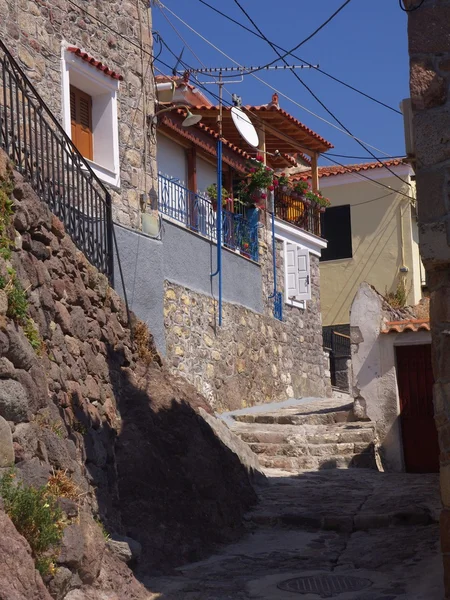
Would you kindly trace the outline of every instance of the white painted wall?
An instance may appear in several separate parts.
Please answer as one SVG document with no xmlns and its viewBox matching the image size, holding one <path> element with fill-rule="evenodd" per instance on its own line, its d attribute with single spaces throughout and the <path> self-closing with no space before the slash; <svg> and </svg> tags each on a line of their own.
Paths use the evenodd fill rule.
<svg viewBox="0 0 450 600">
<path fill-rule="evenodd" d="M 178 180 L 182 185 L 186 186 L 187 182 L 187 161 L 185 148 L 163 134 L 159 132 L 157 134 L 157 164 L 158 172 L 171 178 Z"/>
<path fill-rule="evenodd" d="M 197 171 L 197 191 L 201 193 L 205 192 L 206 188 L 217 181 L 217 174 L 216 167 L 212 164 L 197 156 L 197 161 L 196 165 Z"/>
<path fill-rule="evenodd" d="M 427 331 L 381 334 L 383 312 L 380 296 L 366 283 L 362 283 L 351 305 L 350 318 L 352 341 L 352 359 L 353 391 L 357 403 L 365 403 L 366 416 L 376 424 L 379 439 L 386 468 L 390 471 L 399 472 L 404 470 L 404 465 L 400 418 L 400 407 L 397 381 L 395 347 L 401 345 L 431 344 L 431 334 Z"/>
</svg>

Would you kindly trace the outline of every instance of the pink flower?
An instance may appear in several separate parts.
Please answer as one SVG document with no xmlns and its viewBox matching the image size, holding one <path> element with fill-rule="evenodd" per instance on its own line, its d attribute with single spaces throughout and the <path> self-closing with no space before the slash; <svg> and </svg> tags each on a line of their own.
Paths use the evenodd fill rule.
<svg viewBox="0 0 450 600">
<path fill-rule="evenodd" d="M 261 199 L 265 200 L 267 198 L 267 194 L 263 193 L 262 193 L 260 197 L 261 197 Z"/>
<path fill-rule="evenodd" d="M 268 167 L 266 167 L 266 171 L 269 172 L 272 170 Z"/>
<path fill-rule="evenodd" d="M 260 162 L 263 162 L 264 159 L 262 158 L 264 157 L 258 154 L 256 157 L 256 160 Z"/>
<path fill-rule="evenodd" d="M 257 172 L 256 171 L 256 168 L 252 167 L 251 169 L 250 167 L 250 172 L 253 173 Z"/>
<path fill-rule="evenodd" d="M 279 180 L 275 178 L 273 180 L 273 184 L 276 188 L 279 184 Z"/>
<path fill-rule="evenodd" d="M 274 190 L 274 186 L 272 185 L 268 187 L 269 191 L 273 191 Z"/>
</svg>

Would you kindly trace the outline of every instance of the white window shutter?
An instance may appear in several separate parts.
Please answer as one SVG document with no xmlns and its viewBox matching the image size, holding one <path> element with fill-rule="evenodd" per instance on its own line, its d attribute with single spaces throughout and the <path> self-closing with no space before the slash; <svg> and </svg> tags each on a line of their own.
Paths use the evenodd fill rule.
<svg viewBox="0 0 450 600">
<path fill-rule="evenodd" d="M 293 299 L 297 297 L 299 292 L 298 285 L 299 281 L 298 276 L 298 268 L 297 245 L 287 242 L 286 245 L 286 291 L 285 291 L 287 299 Z"/>
<path fill-rule="evenodd" d="M 303 248 L 297 247 L 297 258 L 298 270 L 297 274 L 298 280 L 298 289 L 297 300 L 307 300 L 311 298 L 310 268 L 309 255 L 309 251 Z"/>
</svg>

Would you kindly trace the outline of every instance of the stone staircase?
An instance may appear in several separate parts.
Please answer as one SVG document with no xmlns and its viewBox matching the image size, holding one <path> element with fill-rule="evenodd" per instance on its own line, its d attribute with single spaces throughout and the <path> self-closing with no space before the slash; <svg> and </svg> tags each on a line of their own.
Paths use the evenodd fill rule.
<svg viewBox="0 0 450 600">
<path fill-rule="evenodd" d="M 263 412 L 261 407 L 231 414 L 228 418 L 228 422 L 232 429 L 258 456 L 262 467 L 293 472 L 355 467 L 376 469 L 375 446 L 376 435 L 374 423 L 368 422 L 355 421 L 349 397 L 333 399 L 317 399 L 311 402 L 278 408 L 274 406 L 268 412 Z"/>
</svg>

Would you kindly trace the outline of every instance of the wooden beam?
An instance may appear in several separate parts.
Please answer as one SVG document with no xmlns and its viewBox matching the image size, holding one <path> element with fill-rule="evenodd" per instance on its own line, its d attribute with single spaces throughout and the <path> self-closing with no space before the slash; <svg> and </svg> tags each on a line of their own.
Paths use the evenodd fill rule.
<svg viewBox="0 0 450 600">
<path fill-rule="evenodd" d="M 318 155 L 319 154 L 315 153 L 311 156 L 311 161 L 312 183 L 312 191 L 316 193 L 319 189 L 318 165 Z"/>
</svg>

